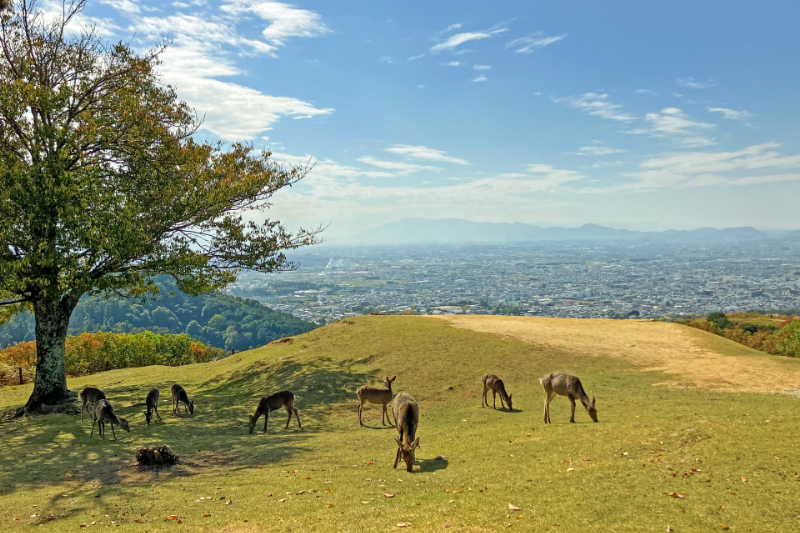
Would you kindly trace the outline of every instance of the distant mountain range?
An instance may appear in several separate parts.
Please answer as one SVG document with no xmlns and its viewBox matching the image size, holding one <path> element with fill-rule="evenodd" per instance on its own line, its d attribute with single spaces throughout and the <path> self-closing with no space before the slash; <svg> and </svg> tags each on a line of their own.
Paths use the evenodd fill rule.
<svg viewBox="0 0 800 533">
<path fill-rule="evenodd" d="M 713 242 L 726 241 L 731 242 L 767 239 L 774 237 L 751 227 L 728 228 L 724 229 L 704 228 L 689 231 L 679 230 L 669 230 L 661 232 L 645 232 L 616 229 L 595 224 L 586 224 L 577 228 L 543 227 L 520 223 L 486 223 L 457 219 L 441 219 L 412 218 L 385 224 L 360 234 L 354 240 L 362 244 L 380 245 L 442 243 L 496 243 L 550 241 L 628 241 L 637 240 L 664 241 Z M 800 231 L 783 233 L 782 238 L 800 238 Z"/>
</svg>

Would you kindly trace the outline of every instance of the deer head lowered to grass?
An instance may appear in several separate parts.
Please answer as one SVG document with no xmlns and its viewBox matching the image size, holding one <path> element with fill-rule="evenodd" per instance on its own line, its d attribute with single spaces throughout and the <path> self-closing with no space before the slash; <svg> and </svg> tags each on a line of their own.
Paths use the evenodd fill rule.
<svg viewBox="0 0 800 533">
<path fill-rule="evenodd" d="M 579 378 L 565 373 L 552 373 L 539 379 L 546 393 L 544 416 L 545 423 L 550 423 L 549 408 L 549 404 L 556 395 L 567 396 L 571 403 L 571 415 L 570 422 L 575 423 L 575 414 L 576 400 L 581 402 L 594 422 L 598 422 L 597 411 L 595 405 L 595 400 L 594 396 L 590 402 Z"/>
<path fill-rule="evenodd" d="M 398 447 L 393 467 L 396 468 L 401 456 L 406 464 L 406 470 L 412 473 L 415 460 L 415 451 L 419 447 L 419 440 L 416 436 L 419 418 L 419 406 L 410 394 L 404 392 L 397 395 L 392 402 L 392 411 L 398 433 L 398 438 L 394 439 Z"/>
<path fill-rule="evenodd" d="M 289 390 L 284 390 L 272 394 L 261 399 L 254 414 L 249 417 L 249 433 L 253 434 L 257 420 L 262 414 L 265 418 L 264 427 L 264 433 L 266 433 L 269 413 L 284 407 L 289 415 L 285 428 L 288 429 L 293 413 L 297 421 L 299 428 L 302 429 L 298 411 L 294 406 L 295 395 Z"/>
<path fill-rule="evenodd" d="M 499 393 L 501 401 L 501 407 L 503 407 L 505 403 L 509 410 L 513 411 L 512 404 L 512 395 L 506 393 L 503 381 L 494 374 L 487 374 L 481 377 L 483 384 L 483 389 L 482 408 L 484 405 L 488 406 L 487 394 L 490 389 L 493 394 L 493 408 L 496 408 L 496 398 Z"/>
</svg>

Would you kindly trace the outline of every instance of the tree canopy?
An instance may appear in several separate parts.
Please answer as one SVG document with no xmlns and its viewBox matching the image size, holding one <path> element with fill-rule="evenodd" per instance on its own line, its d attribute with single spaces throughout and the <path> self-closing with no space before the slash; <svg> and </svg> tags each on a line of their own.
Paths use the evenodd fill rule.
<svg viewBox="0 0 800 533">
<path fill-rule="evenodd" d="M 67 30 L 87 0 L 64 3 L 63 15 L 46 18 L 33 0 L 19 0 L 0 14 L 0 273 L 0 289 L 7 316 L 29 307 L 36 318 L 37 354 L 36 383 L 27 407 L 34 408 L 46 401 L 57 401 L 68 394 L 62 359 L 69 318 L 82 295 L 112 292 L 135 297 L 157 289 L 152 280 L 161 274 L 173 277 L 181 290 L 193 295 L 217 289 L 235 280 L 237 269 L 272 272 L 293 267 L 282 251 L 316 242 L 316 230 L 289 233 L 279 221 L 268 220 L 259 223 L 243 218 L 246 210 L 266 208 L 273 193 L 304 178 L 308 167 L 283 167 L 272 161 L 270 152 L 258 152 L 247 144 L 197 141 L 195 136 L 201 123 L 195 112 L 179 99 L 174 88 L 162 83 L 157 69 L 162 46 L 140 55 L 125 43 L 106 44 L 89 28 L 76 33 Z"/>
</svg>

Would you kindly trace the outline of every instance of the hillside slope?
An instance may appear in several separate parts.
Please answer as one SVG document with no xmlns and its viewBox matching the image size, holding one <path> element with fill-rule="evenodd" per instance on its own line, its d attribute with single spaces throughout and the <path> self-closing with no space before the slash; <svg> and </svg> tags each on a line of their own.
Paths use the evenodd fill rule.
<svg viewBox="0 0 800 533">
<path fill-rule="evenodd" d="M 371 316 L 349 319 L 216 362 L 175 368 L 154 367 L 113 371 L 69 382 L 74 391 L 89 384 L 100 386 L 131 424 L 131 434 L 117 432 L 118 441 L 99 441 L 76 414 L 22 419 L 0 425 L 0 508 L 11 531 L 42 522 L 57 532 L 113 520 L 121 531 L 206 531 L 354 531 L 354 524 L 382 531 L 398 530 L 397 524 L 410 523 L 413 531 L 485 531 L 504 529 L 572 531 L 685 531 L 713 529 L 791 531 L 797 527 L 800 481 L 793 475 L 800 446 L 794 437 L 798 399 L 787 395 L 717 392 L 700 378 L 688 387 L 664 386 L 677 378 L 645 363 L 652 356 L 668 360 L 685 345 L 720 357 L 719 366 L 738 361 L 747 368 L 780 362 L 780 372 L 800 372 L 800 361 L 766 356 L 696 329 L 673 346 L 659 344 L 640 359 L 614 353 L 613 321 L 581 321 L 583 333 L 572 340 L 556 321 L 520 318 L 519 331 L 533 330 L 531 343 L 509 334 L 503 319 L 483 324 L 492 333 L 454 326 L 446 320 L 408 316 Z M 392 469 L 394 429 L 381 429 L 379 406 L 365 406 L 366 429 L 357 427 L 355 389 L 386 375 L 398 375 L 394 392 L 409 391 L 421 404 L 419 465 L 414 474 Z M 567 371 L 580 376 L 588 393 L 597 397 L 600 423 L 593 424 L 579 404 L 575 425 L 569 424 L 569 401 L 559 397 L 551 405 L 552 426 L 542 425 L 543 392 L 537 379 L 551 371 Z M 284 428 L 286 412 L 272 413 L 268 434 L 247 435 L 247 418 L 263 394 L 285 388 L 295 391 L 303 428 Z M 138 447 L 168 444 L 184 459 L 181 465 L 158 473 L 135 468 L 133 458 Z M 501 375 L 514 399 L 514 412 L 480 408 L 480 375 L 489 372 Z M 193 417 L 171 415 L 168 389 L 176 380 L 185 386 L 196 407 Z M 144 426 L 143 395 L 154 385 L 162 391 L 162 422 Z M 24 403 L 29 386 L 0 390 L 0 410 Z M 652 335 L 657 342 L 663 324 L 638 322 L 637 344 Z M 181 517 L 181 525 L 166 520 L 169 515 Z M 523 511 L 508 511 L 510 502 Z"/>
</svg>

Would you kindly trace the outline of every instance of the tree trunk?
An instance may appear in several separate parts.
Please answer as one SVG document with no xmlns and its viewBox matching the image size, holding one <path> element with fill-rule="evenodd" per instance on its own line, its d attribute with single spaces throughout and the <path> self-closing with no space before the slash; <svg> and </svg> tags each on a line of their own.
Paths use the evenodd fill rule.
<svg viewBox="0 0 800 533">
<path fill-rule="evenodd" d="M 65 360 L 65 343 L 70 317 L 76 305 L 67 297 L 63 297 L 55 301 L 44 301 L 34 302 L 33 306 L 36 323 L 35 327 L 37 355 L 35 380 L 34 389 L 25 407 L 26 412 L 38 409 L 43 404 L 53 405 L 69 397 L 69 391 L 66 383 Z"/>
</svg>

